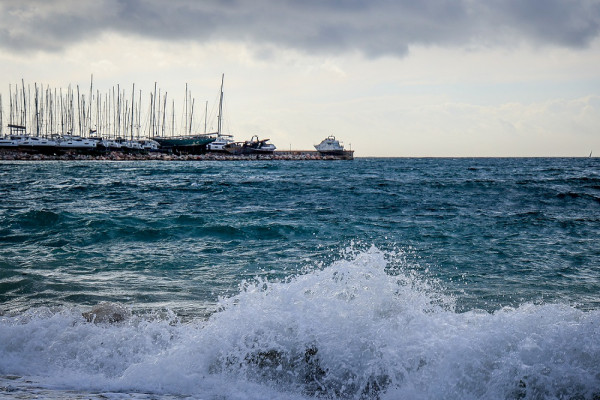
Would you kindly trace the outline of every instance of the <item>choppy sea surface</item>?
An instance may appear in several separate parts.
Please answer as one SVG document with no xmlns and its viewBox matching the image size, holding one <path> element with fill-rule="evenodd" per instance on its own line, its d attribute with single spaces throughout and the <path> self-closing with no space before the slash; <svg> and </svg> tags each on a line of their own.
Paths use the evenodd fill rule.
<svg viewBox="0 0 600 400">
<path fill-rule="evenodd" d="M 229 399 L 600 399 L 600 158 L 437 159 L 358 159 L 353 161 L 153 162 L 0 162 L 0 398 Z"/>
</svg>

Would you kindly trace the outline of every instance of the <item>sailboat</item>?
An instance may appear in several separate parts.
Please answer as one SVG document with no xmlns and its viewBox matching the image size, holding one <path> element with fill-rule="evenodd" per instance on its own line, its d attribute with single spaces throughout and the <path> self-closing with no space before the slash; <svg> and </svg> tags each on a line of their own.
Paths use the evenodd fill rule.
<svg viewBox="0 0 600 400">
<path fill-rule="evenodd" d="M 8 128 L 11 130 L 11 134 L 4 137 L 0 139 L 0 149 L 5 147 L 10 148 L 15 148 L 21 145 L 21 144 L 29 139 L 29 136 L 25 134 L 25 126 L 13 124 L 8 124 Z M 14 131 L 18 132 L 15 135 Z"/>
<path fill-rule="evenodd" d="M 151 138 L 160 144 L 161 148 L 172 148 L 193 147 L 197 147 L 204 146 L 214 141 L 216 138 L 203 134 L 197 134 L 193 135 L 182 135 L 170 137 L 162 137 L 156 136 Z"/>
<path fill-rule="evenodd" d="M 218 124 L 215 140 L 207 145 L 207 150 L 214 152 L 225 152 L 226 150 L 225 146 L 229 144 L 234 142 L 232 135 L 226 135 L 222 134 L 222 119 L 221 117 L 222 113 L 223 95 L 223 89 L 224 75 L 223 73 L 221 88 L 219 105 Z"/>
<path fill-rule="evenodd" d="M 162 148 L 173 149 L 173 148 L 193 150 L 194 149 L 200 149 L 212 142 L 214 142 L 216 138 L 214 137 L 215 133 L 209 134 L 206 133 L 202 134 L 196 134 L 173 136 L 172 137 L 156 136 L 152 137 L 151 139 L 159 143 Z M 224 74 L 222 75 L 221 96 L 219 109 L 222 110 L 223 86 Z M 218 118 L 218 127 L 217 138 L 220 134 L 221 120 L 221 112 L 220 110 Z M 191 120 L 190 122 L 190 131 L 191 129 Z M 186 103 L 187 101 L 187 93 L 186 95 Z M 192 109 L 193 111 L 193 104 Z"/>
</svg>

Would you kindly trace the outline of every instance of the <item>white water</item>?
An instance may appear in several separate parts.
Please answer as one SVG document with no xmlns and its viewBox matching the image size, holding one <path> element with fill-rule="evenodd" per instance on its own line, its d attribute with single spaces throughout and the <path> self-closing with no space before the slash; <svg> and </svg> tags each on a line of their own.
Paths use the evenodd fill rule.
<svg viewBox="0 0 600 400">
<path fill-rule="evenodd" d="M 453 302 L 434 285 L 406 270 L 394 276 L 385 272 L 389 256 L 373 248 L 348 260 L 338 261 L 322 269 L 313 270 L 284 282 L 263 281 L 245 284 L 236 297 L 220 300 L 220 310 L 207 321 L 180 323 L 174 318 L 156 318 L 133 316 L 120 323 L 89 323 L 81 314 L 83 310 L 33 310 L 19 316 L 0 316 L 0 397 L 31 398 L 40 393 L 46 397 L 74 397 L 92 394 L 118 398 L 122 395 L 159 398 L 223 398 L 227 399 L 302 398 L 322 395 L 341 398 L 419 399 L 560 398 L 592 398 L 600 396 L 600 311 L 582 311 L 566 305 L 523 305 L 516 309 L 503 309 L 492 314 L 474 311 L 459 314 L 453 310 Z"/>
</svg>

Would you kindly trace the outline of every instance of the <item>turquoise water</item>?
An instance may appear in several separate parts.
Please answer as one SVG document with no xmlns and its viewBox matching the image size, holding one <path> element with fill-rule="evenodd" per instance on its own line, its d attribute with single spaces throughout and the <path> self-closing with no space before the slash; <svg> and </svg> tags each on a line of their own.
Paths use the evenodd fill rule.
<svg viewBox="0 0 600 400">
<path fill-rule="evenodd" d="M 0 162 L 0 313 L 0 395 L 33 396 L 36 391 L 69 398 L 68 393 L 138 396 L 142 398 L 311 398 L 596 398 L 600 393 L 600 163 L 597 158 L 566 159 L 357 159 L 351 162 L 275 162 Z M 118 323 L 90 323 L 81 315 L 98 306 L 124 314 Z"/>
</svg>

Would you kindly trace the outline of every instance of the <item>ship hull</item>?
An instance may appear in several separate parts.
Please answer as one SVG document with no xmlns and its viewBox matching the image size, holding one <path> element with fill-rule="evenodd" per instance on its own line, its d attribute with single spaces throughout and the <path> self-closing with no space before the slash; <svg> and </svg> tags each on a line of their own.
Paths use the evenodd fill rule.
<svg viewBox="0 0 600 400">
<path fill-rule="evenodd" d="M 317 152 L 322 155 L 320 156 L 327 157 L 331 157 L 336 159 L 351 160 L 355 157 L 353 157 L 354 150 L 345 150 L 339 151 L 335 150 L 337 151 L 321 151 Z"/>
<path fill-rule="evenodd" d="M 162 148 L 184 147 L 188 147 L 205 146 L 216 139 L 212 137 L 202 136 L 192 136 L 190 137 L 183 137 L 163 138 L 157 137 L 151 138 L 159 143 Z"/>
</svg>

